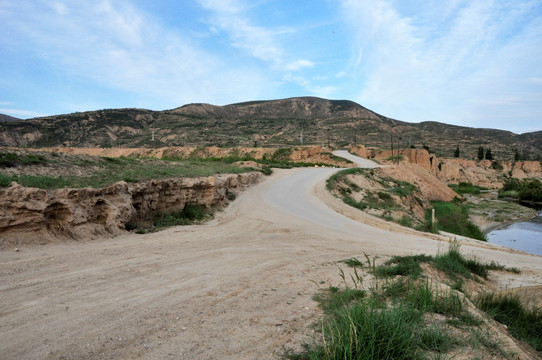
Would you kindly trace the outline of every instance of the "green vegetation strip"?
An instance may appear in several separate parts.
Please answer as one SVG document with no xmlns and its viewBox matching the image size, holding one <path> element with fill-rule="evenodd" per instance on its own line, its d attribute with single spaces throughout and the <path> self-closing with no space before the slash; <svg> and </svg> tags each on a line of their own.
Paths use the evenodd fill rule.
<svg viewBox="0 0 542 360">
<path fill-rule="evenodd" d="M 514 198 L 520 201 L 529 202 L 542 202 L 542 182 L 537 179 L 526 179 L 520 180 L 515 178 L 511 178 L 504 181 L 503 188 L 499 190 L 499 197 L 507 197 Z"/>
<path fill-rule="evenodd" d="M 452 184 L 448 186 L 453 189 L 456 193 L 461 194 L 470 194 L 475 195 L 480 194 L 481 189 L 482 190 L 487 190 L 487 188 L 473 185 L 472 183 L 466 182 L 462 182 L 458 184 Z"/>
<path fill-rule="evenodd" d="M 210 176 L 222 173 L 240 173 L 259 170 L 257 169 L 240 167 L 227 161 L 211 160 L 201 160 L 195 159 L 168 161 L 152 159 L 116 158 L 92 158 L 75 158 L 72 165 L 84 168 L 83 172 L 88 175 L 59 177 L 36 175 L 15 175 L 0 173 L 0 187 L 7 187 L 14 181 L 23 186 L 40 188 L 44 189 L 65 187 L 76 188 L 90 187 L 99 188 L 110 185 L 118 181 L 135 182 L 174 177 L 201 177 Z M 260 170 L 265 173 L 266 169 Z"/>
<path fill-rule="evenodd" d="M 399 360 L 422 359 L 450 359 L 457 355 L 457 348 L 466 349 L 475 356 L 479 354 L 507 358 L 514 358 L 500 343 L 480 326 L 485 322 L 482 318 L 469 312 L 465 298 L 453 289 L 443 290 L 428 280 L 420 278 L 421 273 L 420 262 L 428 262 L 442 269 L 447 275 L 462 276 L 487 276 L 487 270 L 502 266 L 495 264 L 485 264 L 473 259 L 464 258 L 456 243 L 452 243 L 447 253 L 435 256 L 419 255 L 393 258 L 385 264 L 377 267 L 366 254 L 368 272 L 378 276 L 370 287 L 365 287 L 363 279 L 355 269 L 351 277 L 354 288 L 348 287 L 344 271 L 340 272 L 345 288 L 331 286 L 314 296 L 324 312 L 324 318 L 318 327 L 319 337 L 303 345 L 301 351 L 288 351 L 283 356 L 289 359 L 361 359 L 395 359 Z M 353 258 L 342 261 L 354 268 L 363 268 L 365 263 Z M 532 333 L 539 341 L 542 336 L 542 330 Z M 540 317 L 531 320 L 540 322 Z M 514 314 L 522 310 L 515 309 Z"/>
</svg>

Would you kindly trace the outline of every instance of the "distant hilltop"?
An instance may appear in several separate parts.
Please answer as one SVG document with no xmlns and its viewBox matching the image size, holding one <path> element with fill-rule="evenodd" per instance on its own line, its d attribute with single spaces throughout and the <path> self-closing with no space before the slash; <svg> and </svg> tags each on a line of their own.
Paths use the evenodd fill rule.
<svg viewBox="0 0 542 360">
<path fill-rule="evenodd" d="M 0 122 L 0 146 L 50 147 L 55 146 L 88 147 L 153 147 L 176 146 L 266 146 L 279 147 L 305 145 L 330 145 L 336 147 L 359 144 L 386 149 L 394 148 L 424 147 L 440 156 L 452 157 L 458 148 L 461 157 L 476 158 L 479 147 L 491 150 L 494 159 L 512 160 L 520 154 L 521 158 L 542 159 L 542 131 L 527 133 L 519 135 L 508 131 L 464 127 L 435 122 L 410 123 L 386 117 L 349 100 L 330 100 L 313 97 L 296 97 L 286 99 L 244 102 L 222 106 L 201 103 L 185 105 L 171 110 L 155 111 L 140 109 L 110 109 L 36 118 L 23 121 Z"/>
<path fill-rule="evenodd" d="M 0 122 L 20 121 L 23 120 L 21 119 L 7 115 L 3 114 L 0 114 Z"/>
</svg>

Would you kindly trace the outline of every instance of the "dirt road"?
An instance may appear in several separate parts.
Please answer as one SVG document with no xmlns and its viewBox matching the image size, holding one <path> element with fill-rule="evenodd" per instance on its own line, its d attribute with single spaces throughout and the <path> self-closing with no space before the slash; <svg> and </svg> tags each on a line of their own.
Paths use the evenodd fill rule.
<svg viewBox="0 0 542 360">
<path fill-rule="evenodd" d="M 244 193 L 208 225 L 171 228 L 163 232 L 144 235 L 128 235 L 110 239 L 22 248 L 20 252 L 0 251 L 0 359 L 115 359 L 120 358 L 173 359 L 271 359 L 284 348 L 300 343 L 311 330 L 310 326 L 320 313 L 311 297 L 321 287 L 340 283 L 336 261 L 365 253 L 381 258 L 394 254 L 433 253 L 446 246 L 438 239 L 371 218 L 341 203 L 326 193 L 323 182 L 335 169 L 311 169 L 279 170 L 268 179 Z M 463 252 L 523 269 L 523 275 L 498 275 L 501 284 L 524 285 L 542 284 L 542 257 L 503 250 L 497 246 L 463 240 Z M 365 220 L 375 227 L 350 218 Z"/>
</svg>

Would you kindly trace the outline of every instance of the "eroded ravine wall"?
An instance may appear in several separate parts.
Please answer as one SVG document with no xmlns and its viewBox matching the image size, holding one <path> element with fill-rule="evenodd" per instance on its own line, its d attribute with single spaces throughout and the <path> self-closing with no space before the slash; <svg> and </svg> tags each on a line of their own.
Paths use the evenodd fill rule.
<svg viewBox="0 0 542 360">
<path fill-rule="evenodd" d="M 178 178 L 155 180 L 138 183 L 118 182 L 105 188 L 59 189 L 46 190 L 24 187 L 14 183 L 9 187 L 0 189 L 0 247 L 11 244 L 30 243 L 45 243 L 58 241 L 65 238 L 83 239 L 124 233 L 126 223 L 157 211 L 180 210 L 187 204 L 191 204 L 212 207 L 225 205 L 232 194 L 237 194 L 251 185 L 259 182 L 262 178 L 262 173 L 256 172 L 241 174 L 228 174 L 197 178 Z"/>
</svg>

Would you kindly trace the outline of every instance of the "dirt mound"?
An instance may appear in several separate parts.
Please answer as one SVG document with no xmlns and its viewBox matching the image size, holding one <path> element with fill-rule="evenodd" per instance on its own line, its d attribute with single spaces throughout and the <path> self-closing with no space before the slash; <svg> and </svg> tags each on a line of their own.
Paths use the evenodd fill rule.
<svg viewBox="0 0 542 360">
<path fill-rule="evenodd" d="M 424 169 L 416 165 L 403 164 L 398 166 L 391 166 L 374 169 L 362 169 L 344 175 L 340 175 L 330 182 L 332 192 L 347 203 L 364 210 L 373 215 L 402 222 L 406 225 L 421 225 L 425 220 L 425 210 L 431 206 L 429 201 L 450 201 L 458 195 L 452 190 Z"/>
<path fill-rule="evenodd" d="M 382 168 L 382 172 L 386 175 L 395 179 L 408 182 L 417 186 L 424 198 L 430 201 L 450 201 L 459 195 L 436 177 L 430 173 L 424 168 L 417 165 L 405 164 L 398 166 L 390 166 Z"/>
</svg>

